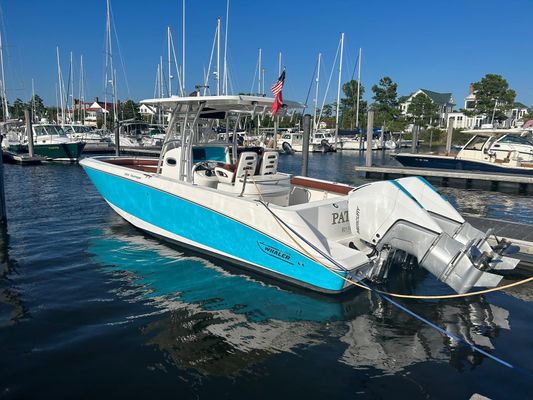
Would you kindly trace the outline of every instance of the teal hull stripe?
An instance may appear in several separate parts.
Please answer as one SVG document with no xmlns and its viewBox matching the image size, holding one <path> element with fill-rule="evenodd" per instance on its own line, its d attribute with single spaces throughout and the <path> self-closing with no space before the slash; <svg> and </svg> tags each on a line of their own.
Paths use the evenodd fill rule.
<svg viewBox="0 0 533 400">
<path fill-rule="evenodd" d="M 85 170 L 103 197 L 110 203 L 124 211 L 148 223 L 192 241 L 254 264 L 326 291 L 341 291 L 344 285 L 344 281 L 313 261 L 286 245 L 242 223 L 207 208 L 160 190 L 120 177 L 84 166 Z"/>
</svg>

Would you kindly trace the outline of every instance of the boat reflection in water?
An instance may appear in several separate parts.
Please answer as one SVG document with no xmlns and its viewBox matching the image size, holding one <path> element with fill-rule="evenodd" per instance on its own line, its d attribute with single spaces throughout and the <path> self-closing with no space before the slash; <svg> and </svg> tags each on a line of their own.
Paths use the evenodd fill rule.
<svg viewBox="0 0 533 400">
<path fill-rule="evenodd" d="M 332 346 L 339 349 L 341 363 L 358 368 L 376 368 L 385 373 L 394 373 L 419 362 L 434 361 L 448 363 L 460 371 L 467 363 L 471 368 L 481 363 L 484 357 L 449 339 L 369 292 L 353 291 L 341 297 L 325 297 L 284 289 L 249 276 L 232 272 L 230 267 L 216 265 L 189 252 L 183 253 L 143 234 L 117 217 L 103 232 L 94 232 L 89 251 L 110 278 L 127 282 L 119 296 L 137 302 L 146 302 L 155 308 L 154 313 L 129 318 L 148 318 L 142 329 L 149 345 L 158 346 L 179 369 L 195 369 L 202 374 L 226 376 L 240 373 L 281 353 L 296 353 L 320 345 Z M 507 310 L 490 304 L 481 297 L 434 302 L 410 301 L 408 307 L 446 329 L 487 350 L 494 348 L 490 340 L 499 335 L 501 329 L 509 329 Z M 416 285 L 420 275 L 409 274 L 413 277 L 409 285 Z"/>
</svg>

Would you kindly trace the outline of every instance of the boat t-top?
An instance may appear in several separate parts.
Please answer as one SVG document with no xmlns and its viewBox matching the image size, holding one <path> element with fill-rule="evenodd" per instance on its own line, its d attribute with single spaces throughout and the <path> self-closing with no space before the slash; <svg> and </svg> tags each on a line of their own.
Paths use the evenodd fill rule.
<svg viewBox="0 0 533 400">
<path fill-rule="evenodd" d="M 236 131 L 242 120 L 268 114 L 274 101 L 271 97 L 240 96 L 221 96 L 175 97 L 145 100 L 144 104 L 161 106 L 171 115 L 160 158 L 142 158 L 101 156 L 82 160 L 81 164 L 107 203 L 121 216 L 136 227 L 162 239 L 215 257 L 268 276 L 320 292 L 337 293 L 353 287 L 356 281 L 383 279 L 388 268 L 398 267 L 397 260 L 410 255 L 423 267 L 458 292 L 463 293 L 475 286 L 495 286 L 502 278 L 498 270 L 515 268 L 518 261 L 505 255 L 507 246 L 491 247 L 487 241 L 488 235 L 474 228 L 424 179 L 410 178 L 366 184 L 358 187 L 283 173 L 278 170 L 278 152 L 260 147 L 239 147 L 235 132 L 231 137 L 227 128 L 225 141 L 217 137 L 216 126 L 222 123 Z M 290 109 L 301 109 L 304 105 L 285 101 L 281 114 Z"/>
</svg>

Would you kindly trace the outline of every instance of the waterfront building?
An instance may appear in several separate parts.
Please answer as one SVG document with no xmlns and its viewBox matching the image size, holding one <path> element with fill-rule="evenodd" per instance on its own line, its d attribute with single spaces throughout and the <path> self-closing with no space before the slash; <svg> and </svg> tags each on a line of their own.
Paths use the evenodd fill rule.
<svg viewBox="0 0 533 400">
<path fill-rule="evenodd" d="M 463 111 L 471 112 L 475 110 L 476 102 L 476 97 L 473 84 L 470 84 L 469 93 L 464 100 L 464 108 L 460 111 L 454 111 L 448 114 L 447 121 L 452 122 L 454 127 L 454 128 L 471 129 L 481 128 L 484 124 L 493 124 L 492 115 L 483 115 L 467 116 Z M 493 128 L 515 128 L 519 127 L 523 124 L 522 117 L 528 113 L 528 107 L 519 102 L 515 102 L 511 108 L 505 112 L 507 119 L 503 121 Z M 498 103 L 496 99 L 495 103 L 495 107 L 498 108 Z"/>
<path fill-rule="evenodd" d="M 439 121 L 438 126 L 441 127 L 445 127 L 447 123 L 448 118 L 448 114 L 452 112 L 455 104 L 452 93 L 441 93 L 432 91 L 425 89 L 419 89 L 407 97 L 404 102 L 400 103 L 400 110 L 403 115 L 408 115 L 408 109 L 414 97 L 422 93 L 428 97 L 432 102 L 438 106 Z"/>
</svg>

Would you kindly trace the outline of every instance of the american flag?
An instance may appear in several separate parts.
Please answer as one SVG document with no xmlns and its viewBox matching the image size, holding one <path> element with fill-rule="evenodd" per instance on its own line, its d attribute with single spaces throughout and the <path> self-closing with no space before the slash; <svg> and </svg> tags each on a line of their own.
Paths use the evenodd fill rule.
<svg viewBox="0 0 533 400">
<path fill-rule="evenodd" d="M 285 70 L 283 70 L 277 81 L 271 88 L 271 90 L 275 97 L 275 100 L 272 106 L 272 115 L 275 115 L 283 104 L 282 95 L 282 89 L 284 84 L 285 78 Z"/>
</svg>

